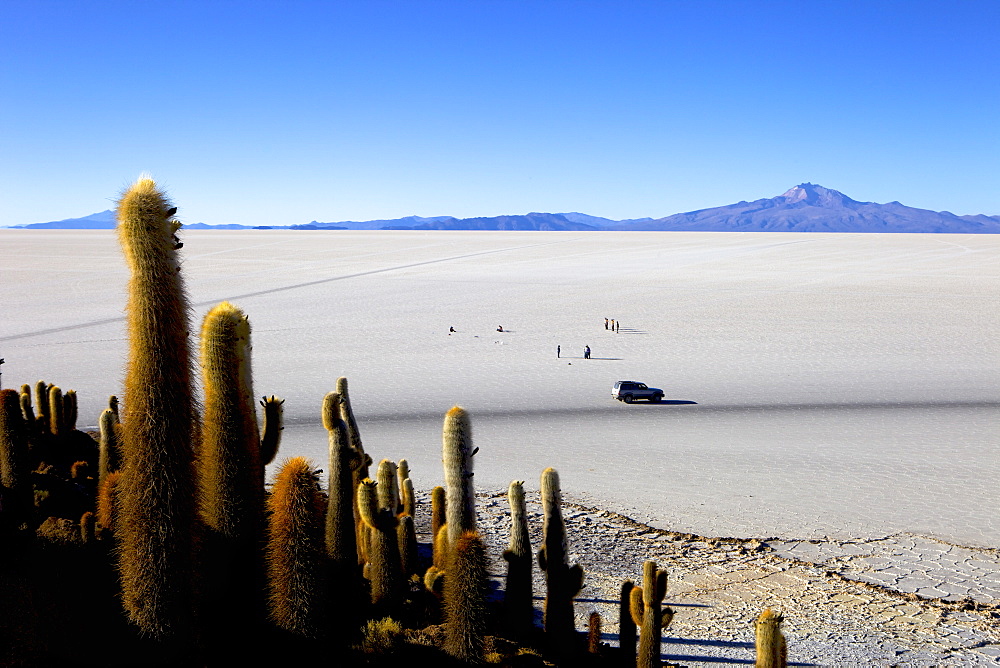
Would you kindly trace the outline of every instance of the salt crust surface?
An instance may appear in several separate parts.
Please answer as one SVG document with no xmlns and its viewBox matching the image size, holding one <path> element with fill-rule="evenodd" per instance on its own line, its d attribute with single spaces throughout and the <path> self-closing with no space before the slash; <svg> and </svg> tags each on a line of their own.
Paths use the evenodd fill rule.
<svg viewBox="0 0 1000 668">
<path fill-rule="evenodd" d="M 746 565 L 771 574 L 726 587 L 750 597 L 738 619 L 771 602 L 745 592 L 771 592 L 789 618 L 818 589 L 849 586 L 888 599 L 864 599 L 853 617 L 857 635 L 808 636 L 814 664 L 843 661 L 884 663 L 989 663 L 999 653 L 994 612 L 944 611 L 964 597 L 995 610 L 997 599 L 998 504 L 1000 375 L 1000 237 L 988 235 L 637 233 L 576 233 L 184 231 L 184 272 L 193 306 L 192 332 L 209 306 L 228 298 L 249 313 L 254 332 L 255 390 L 287 398 L 283 456 L 306 454 L 323 467 L 327 440 L 319 422 L 319 402 L 341 374 L 347 376 L 367 449 L 374 457 L 407 458 L 419 488 L 440 484 L 440 426 L 444 412 L 456 402 L 471 412 L 478 447 L 476 479 L 479 490 L 503 490 L 511 479 L 525 479 L 531 491 L 546 465 L 559 469 L 567 499 L 597 512 L 593 525 L 615 526 L 598 513 L 611 511 L 663 530 L 713 537 L 770 538 Z M 113 232 L 0 230 L 0 343 L 5 387 L 43 379 L 79 391 L 82 427 L 94 423 L 108 394 L 119 392 L 125 352 L 122 311 L 127 273 Z M 658 552 L 639 542 L 624 557 L 601 564 L 601 551 L 579 558 L 592 575 L 606 571 L 604 597 L 614 597 L 624 568 L 638 578 L 644 556 L 676 561 L 695 598 L 723 590 L 699 580 L 714 564 L 728 574 L 745 568 L 736 550 L 670 540 Z M 926 614 L 925 626 L 880 641 L 870 621 L 881 604 L 940 607 L 895 615 Z M 637 379 L 666 390 L 663 405 L 623 405 L 610 399 L 611 384 L 618 379 Z M 732 663 L 747 648 L 723 643 L 663 651 L 691 665 L 701 656 Z M 789 570 L 809 586 L 784 591 L 762 585 Z M 709 604 L 714 629 L 733 615 L 732 600 Z M 698 618 L 678 616 L 679 637 L 695 638 Z M 821 595 L 803 616 L 835 614 Z M 628 533 L 610 529 L 608 546 L 629 543 Z M 620 332 L 604 330 L 605 317 L 620 320 Z M 587 344 L 594 359 L 580 359 Z"/>
</svg>

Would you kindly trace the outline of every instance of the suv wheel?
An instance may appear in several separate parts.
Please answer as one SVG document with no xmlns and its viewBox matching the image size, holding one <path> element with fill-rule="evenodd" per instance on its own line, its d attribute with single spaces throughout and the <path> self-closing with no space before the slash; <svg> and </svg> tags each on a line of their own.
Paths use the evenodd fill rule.
<svg viewBox="0 0 1000 668">
<path fill-rule="evenodd" d="M 663 397 L 661 396 L 663 395 L 656 394 L 651 397 L 650 400 L 651 403 L 657 403 L 661 401 Z"/>
<path fill-rule="evenodd" d="M 632 403 L 633 398 L 632 395 L 625 395 L 622 400 L 626 403 Z"/>
</svg>

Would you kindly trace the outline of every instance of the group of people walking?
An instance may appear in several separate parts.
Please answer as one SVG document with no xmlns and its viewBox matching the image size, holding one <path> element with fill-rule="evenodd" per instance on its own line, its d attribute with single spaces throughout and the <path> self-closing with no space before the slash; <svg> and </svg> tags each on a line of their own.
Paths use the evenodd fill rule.
<svg viewBox="0 0 1000 668">
<path fill-rule="evenodd" d="M 613 331 L 617 333 L 619 330 L 620 322 L 614 319 L 605 318 L 605 324 L 604 322 L 605 329 Z"/>
<path fill-rule="evenodd" d="M 591 350 L 589 346 L 585 346 L 584 350 L 583 359 L 591 359 Z M 561 346 L 557 344 L 557 358 L 561 357 Z"/>
</svg>

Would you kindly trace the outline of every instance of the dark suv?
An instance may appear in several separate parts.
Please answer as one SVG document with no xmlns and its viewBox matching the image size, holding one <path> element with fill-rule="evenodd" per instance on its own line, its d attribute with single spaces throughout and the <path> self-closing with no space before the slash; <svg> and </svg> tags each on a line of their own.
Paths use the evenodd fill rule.
<svg viewBox="0 0 1000 668">
<path fill-rule="evenodd" d="M 612 395 L 615 399 L 629 403 L 636 399 L 647 399 L 651 402 L 660 402 L 663 398 L 664 394 L 661 389 L 649 387 L 643 383 L 635 381 L 622 380 L 615 383 L 612 390 Z"/>
</svg>

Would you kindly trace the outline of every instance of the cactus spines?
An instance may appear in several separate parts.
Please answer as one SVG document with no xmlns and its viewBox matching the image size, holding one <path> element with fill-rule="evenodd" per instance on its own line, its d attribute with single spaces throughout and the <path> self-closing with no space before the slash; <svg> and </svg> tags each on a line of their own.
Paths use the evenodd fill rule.
<svg viewBox="0 0 1000 668">
<path fill-rule="evenodd" d="M 22 414 L 28 428 L 32 430 L 35 428 L 36 420 L 34 409 L 32 403 L 30 390 L 26 392 L 23 388 L 29 387 L 26 385 L 23 387 L 19 397 Z"/>
<path fill-rule="evenodd" d="M 640 668 L 650 668 L 660 666 L 660 651 L 662 630 L 669 625 L 673 617 L 673 609 L 660 607 L 667 590 L 667 570 L 658 570 L 655 561 L 649 560 L 644 563 L 642 587 L 635 587 L 631 593 L 632 611 L 637 625 L 641 625 L 639 644 L 636 666 Z"/>
<path fill-rule="evenodd" d="M 401 459 L 397 465 L 398 488 L 400 497 L 398 513 L 406 514 L 414 516 L 416 501 L 410 476 L 409 465 L 407 459 Z M 409 491 L 407 491 L 407 485 L 409 485 Z"/>
<path fill-rule="evenodd" d="M 117 413 L 108 407 L 102 413 L 99 419 L 99 481 L 103 481 L 110 473 L 119 470 L 120 436 L 120 426 Z"/>
<path fill-rule="evenodd" d="M 112 471 L 101 482 L 98 489 L 97 504 L 97 521 L 103 528 L 113 532 L 117 530 L 118 504 L 117 499 L 118 487 L 121 476 L 120 471 Z"/>
<path fill-rule="evenodd" d="M 202 516 L 206 525 L 229 541 L 237 541 L 242 549 L 253 549 L 263 529 L 264 511 L 263 471 L 251 373 L 251 329 L 248 319 L 240 309 L 228 302 L 222 302 L 211 309 L 204 317 L 201 330 L 200 355 L 204 389 L 204 416 L 199 454 L 199 482 L 202 505 Z"/>
<path fill-rule="evenodd" d="M 756 668 L 785 668 L 787 661 L 787 650 L 784 636 L 780 628 L 784 616 L 767 608 L 760 615 L 755 624 L 756 654 Z"/>
<path fill-rule="evenodd" d="M 417 540 L 414 522 L 414 518 L 411 515 L 403 514 L 398 517 L 399 521 L 397 529 L 397 540 L 399 545 L 401 569 L 404 579 L 408 579 L 417 572 L 417 559 L 418 555 Z"/>
<path fill-rule="evenodd" d="M 401 496 L 402 514 L 415 517 L 416 513 L 416 497 L 412 480 L 407 478 L 402 481 L 401 492 Z"/>
<path fill-rule="evenodd" d="M 486 630 L 486 602 L 489 591 L 489 580 L 487 571 L 485 547 L 477 532 L 469 531 L 461 534 L 452 546 L 445 582 L 444 606 L 447 625 L 445 644 L 445 650 L 454 657 L 470 663 L 481 663 L 483 658 L 483 642 Z"/>
<path fill-rule="evenodd" d="M 425 588 L 434 595 L 439 598 L 443 597 L 445 577 L 445 572 L 432 564 L 428 569 L 425 574 L 423 581 Z"/>
<path fill-rule="evenodd" d="M 432 559 L 435 566 L 443 571 L 447 566 L 448 554 L 450 545 L 449 540 L 449 533 L 447 529 L 447 523 L 442 524 L 434 538 Z"/>
<path fill-rule="evenodd" d="M 587 645 L 588 653 L 593 654 L 600 654 L 601 648 L 602 627 L 600 614 L 596 611 L 592 611 L 589 616 L 588 623 L 588 636 Z"/>
<path fill-rule="evenodd" d="M 14 389 L 0 390 L 0 483 L 5 511 L 12 520 L 11 524 L 18 526 L 29 520 L 33 503 L 30 476 L 28 427 L 21 410 L 21 395 Z"/>
<path fill-rule="evenodd" d="M 263 428 L 261 432 L 260 442 L 261 461 L 263 466 L 270 464 L 274 459 L 280 446 L 281 434 L 283 430 L 283 409 L 284 399 L 272 395 L 262 397 L 260 404 L 263 409 Z"/>
<path fill-rule="evenodd" d="M 336 383 L 336 393 L 340 396 L 341 400 L 340 408 L 342 417 L 347 425 L 351 444 L 360 453 L 365 454 L 361 439 L 359 427 L 355 418 L 348 389 L 348 381 L 346 377 L 339 377 Z M 363 461 L 363 465 L 358 469 L 356 478 L 358 482 L 368 477 L 369 473 L 368 468 L 370 464 L 370 459 Z"/>
<path fill-rule="evenodd" d="M 431 530 L 432 538 L 435 539 L 440 529 L 446 522 L 446 493 L 444 487 L 436 486 L 432 489 L 431 498 Z"/>
<path fill-rule="evenodd" d="M 78 416 L 78 402 L 75 390 L 68 390 L 63 397 L 63 420 L 65 431 L 71 431 L 75 430 Z"/>
<path fill-rule="evenodd" d="M 43 380 L 38 380 L 34 387 L 35 403 L 38 409 L 38 420 L 44 431 L 48 431 L 50 426 L 49 399 L 49 385 Z"/>
<path fill-rule="evenodd" d="M 379 499 L 378 484 L 370 479 L 365 479 L 359 486 L 357 492 L 359 512 L 362 520 L 369 530 L 369 546 L 368 561 L 372 603 L 390 613 L 396 609 L 402 600 L 404 583 L 401 564 L 397 531 L 398 519 L 394 512 L 394 508 L 380 506 Z"/>
<path fill-rule="evenodd" d="M 397 467 L 393 461 L 386 459 L 380 461 L 376 471 L 376 477 L 379 507 L 385 509 L 391 510 L 392 513 L 398 515 L 399 498 L 400 497 L 397 485 Z"/>
<path fill-rule="evenodd" d="M 443 429 L 443 460 L 446 488 L 446 513 L 449 543 L 453 545 L 464 532 L 476 530 L 476 517 L 473 481 L 473 457 L 478 449 L 473 449 L 471 424 L 467 411 L 456 405 L 448 411 L 445 417 Z"/>
<path fill-rule="evenodd" d="M 619 640 L 621 665 L 630 667 L 635 665 L 636 654 L 637 624 L 632 612 L 632 595 L 636 587 L 632 580 L 625 580 L 622 585 L 619 606 Z M 636 600 L 641 609 L 641 589 Z M 641 624 L 641 614 L 636 614 L 640 619 Z"/>
<path fill-rule="evenodd" d="M 533 621 L 532 588 L 532 551 L 529 539 L 523 480 L 510 482 L 508 493 L 508 500 L 511 511 L 511 525 L 509 546 L 502 556 L 508 562 L 507 577 L 504 595 L 504 609 L 507 626 L 513 634 L 518 635 L 530 630 Z"/>
<path fill-rule="evenodd" d="M 579 564 L 569 567 L 566 532 L 561 512 L 561 494 L 558 473 L 551 467 L 544 470 L 541 476 L 541 498 L 544 512 L 542 546 L 538 553 L 539 565 L 546 575 L 546 594 L 544 614 L 544 627 L 553 646 L 559 647 L 575 636 L 573 599 L 583 586 L 583 572 Z"/>
<path fill-rule="evenodd" d="M 53 385 L 49 387 L 48 394 L 48 412 L 49 422 L 48 431 L 54 435 L 61 435 L 65 433 L 66 429 L 64 415 L 64 409 L 63 394 L 61 388 Z"/>
<path fill-rule="evenodd" d="M 327 617 L 327 585 L 325 567 L 325 547 L 323 533 L 323 518 L 324 506 L 317 479 L 318 475 L 306 458 L 296 457 L 286 461 L 278 472 L 268 503 L 270 514 L 267 550 L 269 608 L 271 619 L 283 629 L 312 639 L 324 635 Z"/>
<path fill-rule="evenodd" d="M 354 516 L 355 498 L 354 472 L 360 464 L 360 454 L 351 444 L 346 424 L 340 417 L 340 395 L 332 391 L 324 397 L 322 412 L 323 425 L 328 430 L 329 444 L 329 476 L 325 534 L 327 551 L 336 566 L 345 569 L 356 567 L 358 560 L 357 535 Z"/>
<path fill-rule="evenodd" d="M 121 487 L 119 567 L 122 579 L 123 602 L 130 619 L 144 631 L 157 637 L 188 638 L 192 628 L 193 546 L 197 504 L 193 439 L 196 422 L 191 386 L 191 361 L 188 343 L 188 306 L 179 269 L 176 232 L 181 224 L 171 219 L 173 207 L 151 178 L 143 176 L 121 196 L 117 206 L 118 234 L 131 275 L 128 285 L 127 319 L 129 350 L 125 379 L 123 423 L 123 475 Z"/>
<path fill-rule="evenodd" d="M 84 544 L 89 544 L 95 542 L 95 514 L 89 511 L 82 514 L 81 519 L 80 518 L 81 539 Z"/>
</svg>

